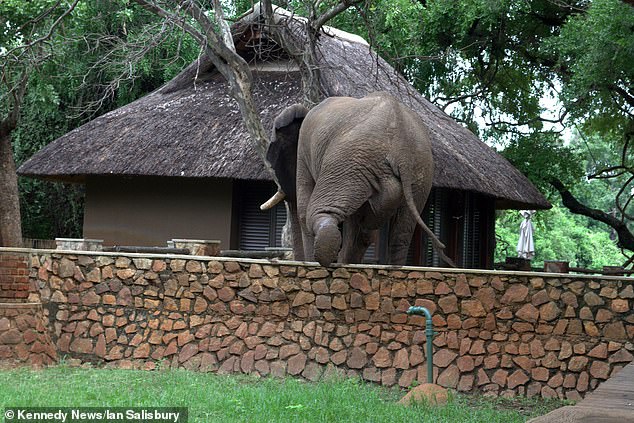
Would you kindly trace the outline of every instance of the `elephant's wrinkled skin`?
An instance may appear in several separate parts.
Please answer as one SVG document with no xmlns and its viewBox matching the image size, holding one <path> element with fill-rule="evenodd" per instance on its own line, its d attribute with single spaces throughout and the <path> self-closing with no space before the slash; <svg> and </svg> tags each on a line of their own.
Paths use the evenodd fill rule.
<svg viewBox="0 0 634 423">
<path fill-rule="evenodd" d="M 420 224 L 441 252 L 444 247 L 419 218 L 430 191 L 433 173 L 433 162 L 428 130 L 419 117 L 389 94 L 380 92 L 358 99 L 347 97 L 330 97 L 308 112 L 303 106 L 295 105 L 284 110 L 275 120 L 272 141 L 267 154 L 286 197 L 290 210 L 295 257 L 299 260 L 316 260 L 325 266 L 336 261 L 343 263 L 359 263 L 380 228 L 389 221 L 389 264 L 404 264 L 416 224 Z"/>
</svg>

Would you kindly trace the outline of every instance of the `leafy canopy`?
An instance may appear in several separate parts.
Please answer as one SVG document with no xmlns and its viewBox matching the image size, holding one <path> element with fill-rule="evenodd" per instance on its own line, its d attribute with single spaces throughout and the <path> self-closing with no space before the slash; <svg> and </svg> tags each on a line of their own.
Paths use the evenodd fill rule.
<svg viewBox="0 0 634 423">
<path fill-rule="evenodd" d="M 394 1 L 378 0 L 362 8 L 363 20 L 351 14 L 341 18 L 339 25 L 364 35 L 426 96 L 489 143 L 504 148 L 504 155 L 533 181 L 553 202 L 557 202 L 558 192 L 549 184 L 552 179 L 561 180 L 585 204 L 619 216 L 616 195 L 621 191 L 620 204 L 632 207 L 629 184 L 634 184 L 630 143 L 634 132 L 634 7 L 620 0 L 607 0 L 555 2 L 551 0 L 522 1 L 518 0 L 463 0 Z M 582 262 L 581 256 L 594 257 L 591 250 L 573 254 L 561 241 L 571 234 L 585 235 L 589 240 L 600 236 L 616 261 L 623 258 L 609 238 L 610 228 L 579 216 L 563 218 L 562 210 L 556 206 L 552 211 L 538 213 L 537 222 L 548 230 L 539 235 L 549 239 L 546 246 L 538 242 L 538 248 Z M 516 239 L 521 218 L 508 211 L 498 219 L 498 235 L 509 243 L 511 232 Z M 611 180 L 588 180 L 589 174 L 618 175 L 622 175 Z M 560 131 L 577 134 L 574 140 L 563 141 Z M 585 243 L 580 238 L 567 244 L 580 250 Z M 568 229 L 561 231 L 545 224 L 555 221 Z M 620 171 L 600 172 L 616 165 L 623 165 Z M 585 261 L 597 266 L 603 261 L 592 258 Z"/>
<path fill-rule="evenodd" d="M 36 152 L 52 141 L 97 116 L 132 101 L 157 88 L 172 78 L 198 55 L 200 49 L 190 38 L 177 31 L 159 32 L 163 22 L 154 15 L 127 1 L 110 1 L 80 2 L 46 41 L 29 49 L 12 49 L 47 35 L 53 22 L 63 13 L 67 4 L 51 9 L 58 2 L 45 0 L 33 0 L 28 2 L 9 0 L 0 3 L 0 15 L 3 31 L 0 35 L 0 45 L 5 47 L 0 53 L 6 55 L 3 70 L 9 78 L 16 78 L 26 69 L 28 73 L 28 85 L 22 102 L 19 122 L 11 137 L 15 159 L 18 166 Z M 52 238 L 58 236 L 82 236 L 83 190 L 78 186 L 57 184 L 20 177 L 19 183 L 24 236 L 32 238 Z M 0 93 L 0 111 L 5 113 L 11 105 L 7 94 L 8 84 Z"/>
</svg>

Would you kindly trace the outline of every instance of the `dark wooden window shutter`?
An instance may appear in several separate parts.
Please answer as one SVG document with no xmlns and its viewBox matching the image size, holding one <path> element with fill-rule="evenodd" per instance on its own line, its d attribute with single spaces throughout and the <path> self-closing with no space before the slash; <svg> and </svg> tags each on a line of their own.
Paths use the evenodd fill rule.
<svg viewBox="0 0 634 423">
<path fill-rule="evenodd" d="M 280 247 L 282 229 L 286 221 L 286 210 L 283 203 L 279 204 L 273 209 L 266 211 L 260 210 L 260 205 L 267 200 L 275 191 L 273 184 L 268 182 L 252 181 L 239 183 L 239 188 L 236 194 L 239 200 L 238 211 L 238 219 L 239 249 L 246 250 L 264 250 L 268 247 Z"/>
</svg>

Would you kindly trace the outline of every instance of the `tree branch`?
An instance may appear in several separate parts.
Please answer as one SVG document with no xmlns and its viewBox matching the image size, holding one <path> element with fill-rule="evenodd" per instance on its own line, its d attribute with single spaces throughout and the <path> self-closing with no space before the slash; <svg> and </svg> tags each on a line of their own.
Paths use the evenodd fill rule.
<svg viewBox="0 0 634 423">
<path fill-rule="evenodd" d="M 213 5 L 216 22 L 219 26 L 222 37 L 223 42 L 228 48 L 230 50 L 234 52 L 236 51 L 230 27 L 225 19 L 222 11 L 222 7 L 219 0 L 213 0 Z"/>
<path fill-rule="evenodd" d="M 626 167 L 621 165 L 613 166 L 597 171 L 593 174 L 587 176 L 588 179 L 610 179 L 618 177 L 632 171 L 632 169 Z"/>
<path fill-rule="evenodd" d="M 74 0 L 72 4 L 59 16 L 51 26 L 46 34 L 41 37 L 34 40 L 25 44 L 18 46 L 8 51 L 4 54 L 2 56 L 8 57 L 14 54 L 13 53 L 21 50 L 23 52 L 27 51 L 36 45 L 44 42 L 50 39 L 58 25 L 62 22 L 64 18 L 70 14 L 75 8 L 79 2 L 79 0 Z M 57 4 L 44 13 L 48 14 Z M 17 58 L 21 57 L 19 53 L 16 57 Z M 6 67 L 3 63 L 2 68 Z M 41 16 L 35 19 L 41 19 Z M 33 21 L 37 23 L 37 20 Z"/>
<path fill-rule="evenodd" d="M 205 43 L 205 38 L 203 34 L 191 25 L 187 23 L 184 19 L 172 13 L 149 1 L 145 0 L 133 0 L 138 4 L 145 9 L 163 18 L 168 19 L 175 23 L 179 26 L 194 38 L 198 43 L 203 44 Z"/>
<path fill-rule="evenodd" d="M 630 175 L 626 182 L 622 184 L 615 198 L 615 204 L 619 211 L 622 215 L 624 219 L 634 220 L 634 216 L 627 213 L 627 208 L 630 203 L 632 199 L 631 193 L 627 192 L 627 188 L 634 180 L 634 175 Z M 625 204 L 622 204 L 622 198 L 624 194 L 628 197 L 625 201 Z"/>
<path fill-rule="evenodd" d="M 317 31 L 323 27 L 325 23 L 332 19 L 350 7 L 356 4 L 361 2 L 363 0 L 343 0 L 323 13 L 319 16 L 315 18 L 311 25 L 312 28 Z"/>
<path fill-rule="evenodd" d="M 602 222 L 613 228 L 616 232 L 618 237 L 618 243 L 619 247 L 626 249 L 630 251 L 634 251 L 634 236 L 627 227 L 627 223 L 615 217 L 600 210 L 588 207 L 580 203 L 563 184 L 559 179 L 553 178 L 550 183 L 559 193 L 562 199 L 563 205 L 573 213 L 583 215 L 595 220 Z"/>
<path fill-rule="evenodd" d="M 16 128 L 18 121 L 22 103 L 26 90 L 28 84 L 29 74 L 28 68 L 26 67 L 22 69 L 21 76 L 16 87 L 11 87 L 10 92 L 12 99 L 7 116 L 0 122 L 0 134 L 4 135 L 8 135 Z M 10 84 L 5 73 L 3 73 L 1 82 L 5 85 L 10 86 Z"/>
<path fill-rule="evenodd" d="M 521 122 L 511 122 L 502 120 L 492 121 L 489 122 L 489 125 L 494 127 L 499 125 L 520 126 L 528 125 L 532 123 L 538 122 L 555 123 L 562 124 L 568 114 L 568 110 L 564 109 L 558 118 L 554 119 L 550 119 L 539 116 L 538 117 Z"/>
<path fill-rule="evenodd" d="M 618 94 L 632 107 L 634 107 L 634 96 L 631 94 L 625 89 L 615 84 L 609 84 L 608 87 Z"/>
</svg>

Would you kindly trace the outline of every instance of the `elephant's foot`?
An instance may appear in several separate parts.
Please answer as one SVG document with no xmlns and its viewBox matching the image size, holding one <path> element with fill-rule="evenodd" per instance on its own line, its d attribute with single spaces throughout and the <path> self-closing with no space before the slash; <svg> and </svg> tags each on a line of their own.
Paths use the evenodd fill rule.
<svg viewBox="0 0 634 423">
<path fill-rule="evenodd" d="M 342 237 L 337 224 L 336 220 L 330 217 L 323 217 L 325 218 L 318 219 L 314 226 L 315 237 L 314 250 L 315 259 L 323 266 L 327 266 L 336 261 L 341 247 Z"/>
</svg>

